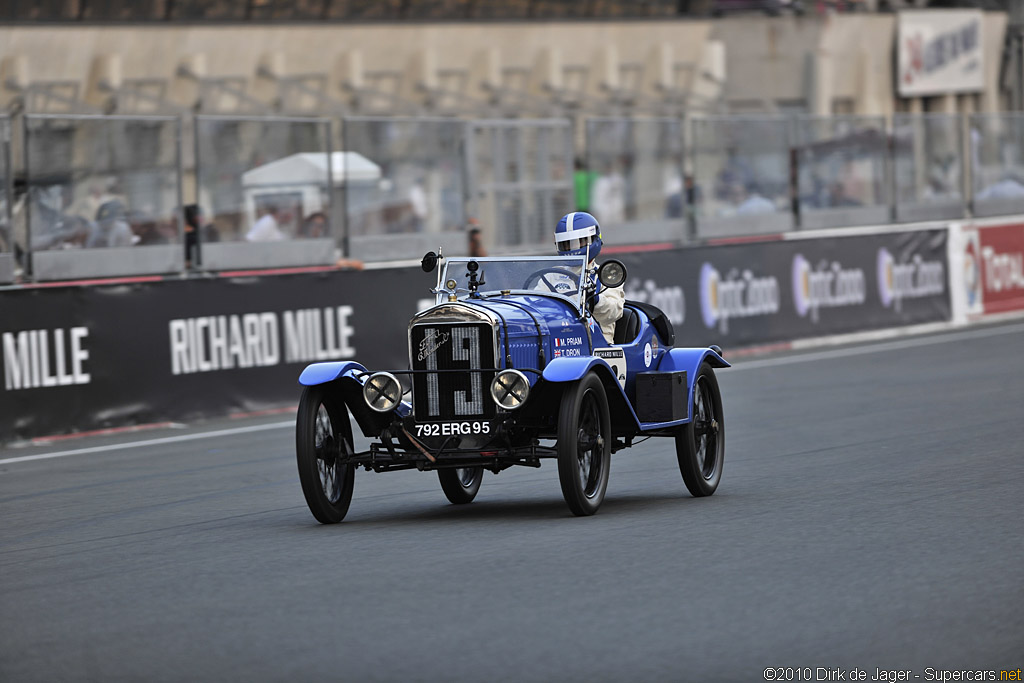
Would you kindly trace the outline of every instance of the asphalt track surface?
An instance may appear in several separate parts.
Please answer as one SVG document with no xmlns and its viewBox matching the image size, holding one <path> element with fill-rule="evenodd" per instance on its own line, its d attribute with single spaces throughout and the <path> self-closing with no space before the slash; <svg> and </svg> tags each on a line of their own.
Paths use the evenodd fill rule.
<svg viewBox="0 0 1024 683">
<path fill-rule="evenodd" d="M 1024 667 L 1024 327 L 1020 323 L 945 335 L 743 362 L 719 373 L 727 419 L 727 454 L 723 482 L 714 497 L 696 500 L 685 492 L 670 440 L 655 439 L 614 456 L 608 497 L 596 517 L 573 518 L 562 501 L 554 465 L 487 475 L 476 503 L 449 506 L 432 473 L 359 473 L 349 518 L 338 526 L 319 526 L 306 509 L 297 480 L 292 432 L 277 417 L 259 422 L 210 423 L 197 428 L 0 451 L 0 616 L 0 681 L 61 680 L 758 681 L 766 667 L 905 669 L 925 680 L 926 671 Z M 9 461 L 40 453 L 95 448 L 50 459 Z M 182 441 L 151 441 L 225 429 L 233 433 Z M 151 442 L 109 451 L 109 444 Z"/>
</svg>

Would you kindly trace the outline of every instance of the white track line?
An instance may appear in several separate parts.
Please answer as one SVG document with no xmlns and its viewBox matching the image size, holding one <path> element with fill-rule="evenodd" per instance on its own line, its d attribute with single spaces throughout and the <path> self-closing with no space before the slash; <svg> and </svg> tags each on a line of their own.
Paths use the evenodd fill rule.
<svg viewBox="0 0 1024 683">
<path fill-rule="evenodd" d="M 100 446 L 17 457 L 0 460 L 0 465 L 22 462 L 113 451 L 148 446 L 184 442 L 209 438 L 279 429 L 286 427 L 294 427 L 295 421 L 286 421 L 226 429 L 173 436 Z"/>
<path fill-rule="evenodd" d="M 898 341 L 784 356 L 775 358 L 741 362 L 731 368 L 729 372 L 789 365 L 815 361 L 885 352 L 902 349 L 951 343 L 973 339 L 1020 333 L 1024 332 L 1024 323 L 1010 326 L 978 328 L 962 332 L 938 335 L 931 337 L 916 337 Z M 102 453 L 148 446 L 184 442 L 226 436 L 294 427 L 294 421 L 279 422 L 158 438 L 100 446 L 17 457 L 0 460 L 0 465 L 96 453 Z"/>
<path fill-rule="evenodd" d="M 928 337 L 916 337 L 897 341 L 808 353 L 803 353 L 759 360 L 740 362 L 730 370 L 735 371 L 789 365 L 813 361 L 864 355 L 917 347 L 936 345 L 974 339 L 1020 333 L 1024 332 L 1024 323 L 1010 326 L 989 328 L 978 328 L 957 333 L 944 334 Z"/>
</svg>

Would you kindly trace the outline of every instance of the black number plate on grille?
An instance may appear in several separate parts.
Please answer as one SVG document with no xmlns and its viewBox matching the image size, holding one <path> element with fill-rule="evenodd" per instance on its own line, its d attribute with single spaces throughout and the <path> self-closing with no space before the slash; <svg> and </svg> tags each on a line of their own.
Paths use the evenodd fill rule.
<svg viewBox="0 0 1024 683">
<path fill-rule="evenodd" d="M 417 421 L 448 421 L 461 418 L 491 418 L 496 410 L 489 394 L 489 387 L 494 375 L 495 361 L 491 326 L 483 324 L 435 324 L 423 323 L 413 327 L 410 333 L 413 369 L 429 371 L 413 375 L 413 393 L 414 413 Z M 488 372 L 428 372 L 440 370 L 466 370 L 487 368 Z"/>
</svg>

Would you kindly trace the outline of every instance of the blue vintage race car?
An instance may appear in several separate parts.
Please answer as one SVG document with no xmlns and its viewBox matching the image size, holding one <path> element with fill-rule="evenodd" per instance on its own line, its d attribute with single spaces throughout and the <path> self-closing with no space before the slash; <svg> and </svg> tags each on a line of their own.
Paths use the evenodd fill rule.
<svg viewBox="0 0 1024 683">
<path fill-rule="evenodd" d="M 725 453 L 722 402 L 714 369 L 729 366 L 718 348 L 674 348 L 674 333 L 669 319 L 653 305 L 627 301 L 612 340 L 605 338 L 589 313 L 598 281 L 602 287 L 621 287 L 627 275 L 623 263 L 613 260 L 588 273 L 586 256 L 441 259 L 434 306 L 414 316 L 408 326 L 409 369 L 371 372 L 357 362 L 316 363 L 304 369 L 298 381 L 305 386 L 297 415 L 297 459 L 303 494 L 316 520 L 335 524 L 346 516 L 353 490 L 354 471 L 360 466 L 378 472 L 403 469 L 436 470 L 444 493 L 452 503 L 471 503 L 480 487 L 484 469 L 496 473 L 515 465 L 539 467 L 545 457 L 557 460 L 561 489 L 571 511 L 578 516 L 594 514 L 603 501 L 608 483 L 611 454 L 630 446 L 638 436 L 674 437 L 681 475 L 692 496 L 712 495 L 720 481 Z M 354 452 L 349 413 L 371 443 L 368 451 Z M 423 270 L 434 271 L 440 258 L 428 252 Z"/>
</svg>

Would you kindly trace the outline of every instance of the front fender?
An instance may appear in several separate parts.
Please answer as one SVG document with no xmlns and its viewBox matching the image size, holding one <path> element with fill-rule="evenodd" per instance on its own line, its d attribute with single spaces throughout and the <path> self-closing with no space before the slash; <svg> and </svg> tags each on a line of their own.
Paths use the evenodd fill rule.
<svg viewBox="0 0 1024 683">
<path fill-rule="evenodd" d="M 366 372 L 366 368 L 357 362 L 351 361 L 342 361 L 340 362 L 333 362 L 317 363 L 309 365 L 300 373 L 299 384 L 306 386 L 313 386 L 328 383 L 344 376 L 349 376 L 356 380 L 355 374 Z"/>
<path fill-rule="evenodd" d="M 579 380 L 589 372 L 595 372 L 604 385 L 612 421 L 613 432 L 617 434 L 633 434 L 639 431 L 640 424 L 632 407 L 622 388 L 619 384 L 610 365 L 601 358 L 592 357 L 561 357 L 552 359 L 544 369 L 543 379 L 555 383 L 564 383 Z"/>
<path fill-rule="evenodd" d="M 543 370 L 543 379 L 552 382 L 567 382 L 579 380 L 597 364 L 610 371 L 610 367 L 604 360 L 591 356 L 581 357 L 560 357 L 552 359 Z"/>
</svg>

